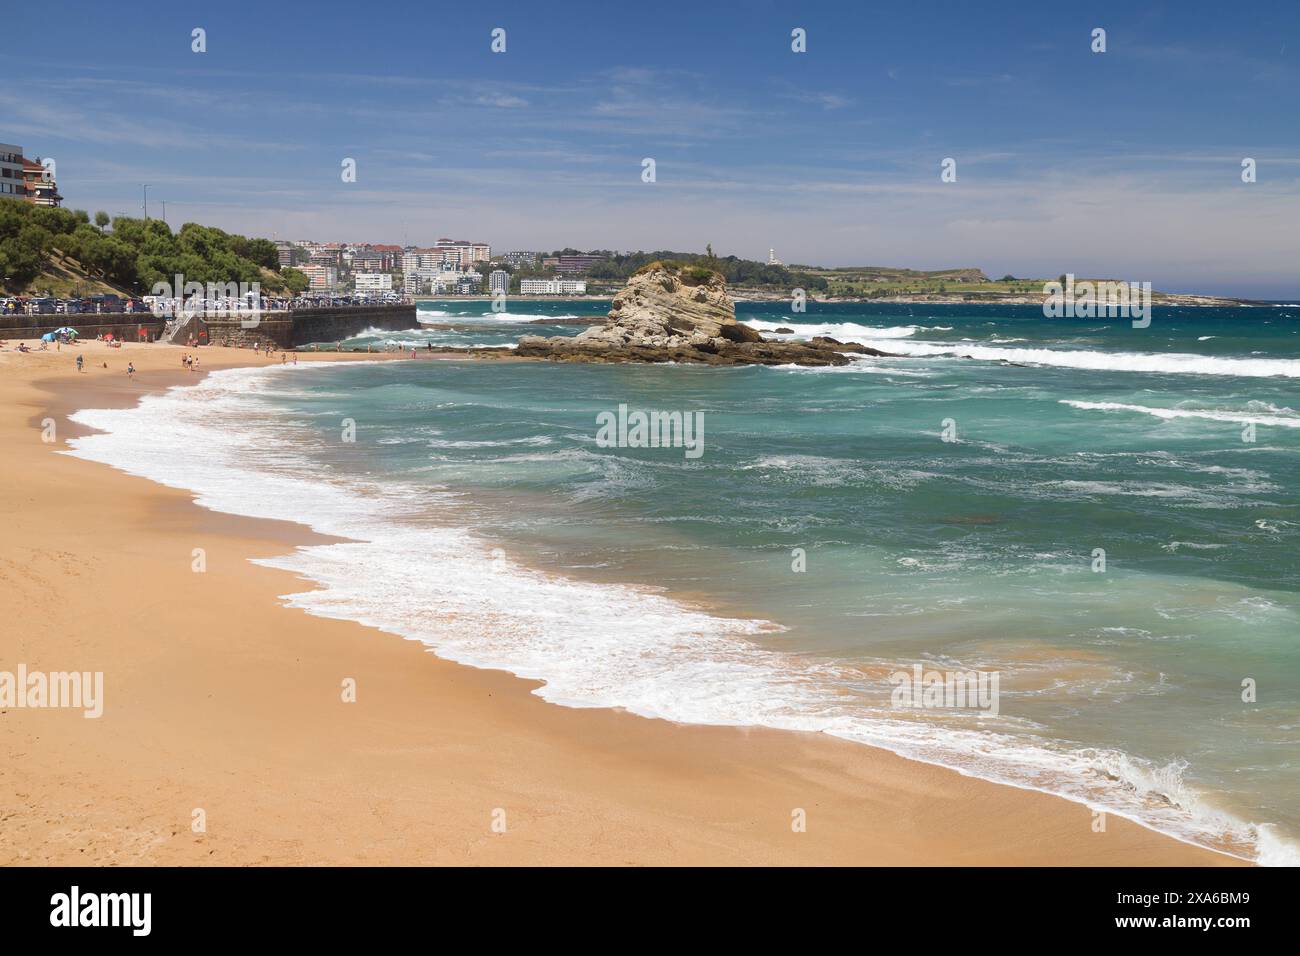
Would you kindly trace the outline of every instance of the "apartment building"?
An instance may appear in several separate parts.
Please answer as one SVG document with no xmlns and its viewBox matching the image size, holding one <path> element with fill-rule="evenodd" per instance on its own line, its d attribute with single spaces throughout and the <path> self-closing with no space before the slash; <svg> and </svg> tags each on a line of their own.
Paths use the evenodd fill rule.
<svg viewBox="0 0 1300 956">
<path fill-rule="evenodd" d="M 338 269 L 333 266 L 314 261 L 296 267 L 308 277 L 311 291 L 322 291 L 331 292 L 336 289 L 338 281 Z"/>
<path fill-rule="evenodd" d="M 508 265 L 515 269 L 535 267 L 539 257 L 539 253 L 532 251 L 514 251 L 505 253 L 501 259 Z"/>
<path fill-rule="evenodd" d="M 586 274 L 592 265 L 603 260 L 601 257 L 589 255 L 560 255 L 555 265 L 556 270 L 563 274 Z"/>
<path fill-rule="evenodd" d="M 26 193 L 23 171 L 22 146 L 0 143 L 0 197 L 9 198 L 24 198 Z"/>
<path fill-rule="evenodd" d="M 558 279 L 538 279 L 522 278 L 520 282 L 520 293 L 527 295 L 580 295 L 586 293 L 586 282 L 582 280 Z"/>
<path fill-rule="evenodd" d="M 356 272 L 380 272 L 385 271 L 383 264 L 384 257 L 381 253 L 365 248 L 353 252 L 351 258 L 351 267 Z"/>
<path fill-rule="evenodd" d="M 442 238 L 435 243 L 435 249 L 455 260 L 456 267 L 462 270 L 469 270 L 475 262 L 486 261 L 490 260 L 490 244 Z"/>
<path fill-rule="evenodd" d="M 23 172 L 27 201 L 40 206 L 55 207 L 60 206 L 63 198 L 58 192 L 53 172 L 41 162 L 39 157 L 35 160 L 23 157 Z"/>
</svg>

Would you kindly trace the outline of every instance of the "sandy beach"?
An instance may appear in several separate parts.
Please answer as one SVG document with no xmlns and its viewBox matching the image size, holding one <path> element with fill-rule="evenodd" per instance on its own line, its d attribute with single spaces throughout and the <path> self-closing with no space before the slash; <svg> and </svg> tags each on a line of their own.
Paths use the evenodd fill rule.
<svg viewBox="0 0 1300 956">
<path fill-rule="evenodd" d="M 284 606 L 277 596 L 302 589 L 301 579 L 248 562 L 315 539 L 302 526 L 214 514 L 193 504 L 190 495 L 56 452 L 79 430 L 66 416 L 80 408 L 127 406 L 145 392 L 197 380 L 181 368 L 180 347 L 128 344 L 118 351 L 92 341 L 56 352 L 0 352 L 5 470 L 1 488 L 5 625 L 0 669 L 104 671 L 104 716 L 86 720 L 80 711 L 14 708 L 0 713 L 0 864 L 307 864 L 1234 865 L 1241 861 L 1178 841 L 1111 815 L 1098 833 L 1088 808 L 1049 795 L 997 785 L 820 735 L 672 724 L 608 710 L 574 710 L 548 704 L 529 693 L 536 683 L 442 661 L 419 644 L 355 624 L 317 618 Z M 204 370 L 281 362 L 242 349 L 199 349 Z M 360 356 L 302 353 L 300 361 L 332 361 Z M 356 681 L 356 703 L 344 703 L 341 688 L 348 678 Z M 193 549 L 206 551 L 206 572 L 192 571 Z M 53 419 L 57 441 L 42 440 L 46 419 Z M 806 816 L 806 833 L 791 827 L 799 810 Z M 196 810 L 202 810 L 205 832 L 191 829 Z M 203 455 L 198 447 L 173 449 L 177 455 Z"/>
</svg>

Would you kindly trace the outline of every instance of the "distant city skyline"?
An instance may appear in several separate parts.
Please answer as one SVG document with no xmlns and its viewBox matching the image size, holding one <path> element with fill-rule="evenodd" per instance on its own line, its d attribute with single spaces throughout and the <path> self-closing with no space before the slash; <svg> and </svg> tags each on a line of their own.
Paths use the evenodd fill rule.
<svg viewBox="0 0 1300 956">
<path fill-rule="evenodd" d="M 65 206 L 140 216 L 142 183 L 149 183 L 150 212 L 176 225 L 189 220 L 266 238 L 432 245 L 442 236 L 460 236 L 504 250 L 589 249 L 715 251 L 766 262 L 771 248 L 787 264 L 978 267 L 990 275 L 1054 276 L 1065 272 L 1152 282 L 1159 289 L 1298 301 L 1300 292 L 1300 137 L 1293 110 L 1300 79 L 1300 4 L 1273 0 L 1241 9 L 1208 2 L 1132 4 L 1098 2 L 1077 9 L 1032 3 L 853 5 L 839 3 L 702 5 L 500 4 L 453 16 L 404 0 L 384 6 L 381 29 L 361 29 L 354 5 L 136 3 L 127 6 L 53 2 L 9 14 L 6 59 L 23 92 L 6 103 L 0 139 L 56 161 Z M 790 50 L 794 28 L 807 30 L 807 53 Z M 956 182 L 940 182 L 941 161 L 956 160 Z M 1106 53 L 1091 52 L 1093 29 L 1106 29 Z M 1241 162 L 1254 159 L 1258 181 L 1242 183 Z M 490 51 L 494 28 L 505 29 L 506 52 Z M 203 28 L 207 52 L 192 52 L 193 29 Z M 643 159 L 654 158 L 655 183 L 642 182 Z M 356 162 L 355 183 L 340 176 L 346 159 Z"/>
</svg>

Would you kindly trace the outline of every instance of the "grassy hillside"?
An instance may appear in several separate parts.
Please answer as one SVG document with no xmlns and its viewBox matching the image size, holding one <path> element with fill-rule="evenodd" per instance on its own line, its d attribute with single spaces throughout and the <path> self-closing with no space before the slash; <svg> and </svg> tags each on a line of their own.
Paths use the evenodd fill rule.
<svg viewBox="0 0 1300 956">
<path fill-rule="evenodd" d="M 107 292 L 143 294 L 159 283 L 171 283 L 178 274 L 187 283 L 259 283 L 266 292 L 299 291 L 307 286 L 307 277 L 295 269 L 280 270 L 276 245 L 270 240 L 246 237 L 190 222 L 174 234 L 165 222 L 96 213 L 93 222 L 87 211 L 35 206 L 17 200 L 0 200 L 0 280 L 5 294 L 43 294 L 75 296 Z"/>
<path fill-rule="evenodd" d="M 80 298 L 100 294 L 116 294 L 126 298 L 132 293 L 126 288 L 89 275 L 78 261 L 55 252 L 50 255 L 46 266 L 37 277 L 22 287 L 6 285 L 0 276 L 0 295 L 44 295 L 62 298 Z"/>
<path fill-rule="evenodd" d="M 126 286 L 110 282 L 100 277 L 93 276 L 76 260 L 55 250 L 50 253 L 48 263 L 38 276 L 24 286 L 7 286 L 0 277 L 0 296 L 48 296 L 58 298 L 83 298 L 99 294 L 114 294 L 127 298 L 142 293 Z M 274 271 L 261 267 L 261 279 L 262 289 L 269 290 L 281 285 L 281 279 Z"/>
<path fill-rule="evenodd" d="M 902 295 L 940 294 L 979 297 L 986 296 L 993 297 L 1041 292 L 1043 280 L 1006 278 L 992 282 L 979 268 L 962 268 L 930 271 L 874 266 L 847 267 L 831 269 L 801 266 L 795 267 L 827 279 L 829 295 L 841 297 L 892 297 Z"/>
</svg>

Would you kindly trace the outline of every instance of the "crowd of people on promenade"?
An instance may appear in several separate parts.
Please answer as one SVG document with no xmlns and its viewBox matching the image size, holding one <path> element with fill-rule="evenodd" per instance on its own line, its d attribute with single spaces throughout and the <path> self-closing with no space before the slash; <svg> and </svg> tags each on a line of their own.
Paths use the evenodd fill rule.
<svg viewBox="0 0 1300 956">
<path fill-rule="evenodd" d="M 337 307 L 412 304 L 413 298 L 395 293 L 363 293 L 346 295 L 319 293 L 308 293 L 294 296 L 273 295 L 201 297 L 123 296 L 104 294 L 85 297 L 17 296 L 0 298 L 0 315 L 79 314 L 151 314 L 158 317 L 202 315 L 237 315 L 254 311 L 281 311 Z"/>
<path fill-rule="evenodd" d="M 144 312 L 158 317 L 184 315 L 239 315 L 240 311 L 283 312 L 308 308 L 340 308 L 346 306 L 408 306 L 416 299 L 395 293 L 357 294 L 345 295 L 317 293 L 298 295 L 222 295 L 206 298 L 194 294 L 189 297 L 167 297 L 163 295 L 87 295 L 83 297 L 57 297 L 53 295 L 12 295 L 0 299 L 0 315 L 139 315 Z"/>
</svg>

